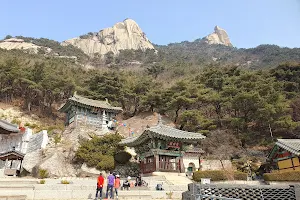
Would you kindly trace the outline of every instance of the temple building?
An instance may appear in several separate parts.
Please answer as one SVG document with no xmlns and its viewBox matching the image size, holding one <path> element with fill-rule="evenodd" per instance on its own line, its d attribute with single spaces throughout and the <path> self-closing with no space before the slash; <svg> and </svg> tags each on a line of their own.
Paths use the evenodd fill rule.
<svg viewBox="0 0 300 200">
<path fill-rule="evenodd" d="M 107 98 L 106 101 L 101 101 L 90 99 L 77 95 L 75 91 L 73 96 L 67 100 L 67 102 L 58 110 L 65 113 L 66 113 L 65 126 L 76 126 L 80 124 L 85 125 L 96 126 L 94 127 L 105 129 L 112 128 L 112 120 L 118 113 L 122 112 L 122 107 L 114 107 L 109 104 Z"/>
<path fill-rule="evenodd" d="M 187 173 L 199 170 L 200 166 L 200 157 L 204 152 L 199 146 L 201 140 L 205 138 L 202 134 L 184 131 L 167 126 L 162 124 L 161 120 L 160 118 L 157 125 L 153 127 L 148 128 L 140 135 L 135 137 L 131 137 L 124 139 L 120 142 L 120 145 L 133 148 L 137 154 L 138 158 L 140 162 L 140 166 L 142 174 L 150 174 L 155 175 L 160 173 L 158 172 L 166 172 Z"/>
<path fill-rule="evenodd" d="M 287 171 L 289 171 L 300 170 L 300 159 L 299 161 L 300 153 L 300 139 L 278 139 L 268 156 L 269 165 L 272 171 L 273 170 L 278 170 L 282 172 Z"/>
<path fill-rule="evenodd" d="M 28 153 L 45 147 L 48 142 L 48 138 L 47 131 L 42 131 L 36 134 L 32 134 L 32 130 L 30 128 L 26 128 L 22 126 L 19 127 L 4 120 L 0 120 L 0 177 L 4 175 L 14 175 L 12 176 L 18 175 L 22 168 L 22 162 L 27 152 Z"/>
</svg>

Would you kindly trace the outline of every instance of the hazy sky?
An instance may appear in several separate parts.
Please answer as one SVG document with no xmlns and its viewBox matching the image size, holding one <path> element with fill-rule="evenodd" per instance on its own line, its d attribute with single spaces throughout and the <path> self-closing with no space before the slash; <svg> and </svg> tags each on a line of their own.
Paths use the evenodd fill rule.
<svg viewBox="0 0 300 200">
<path fill-rule="evenodd" d="M 192 41 L 198 38 L 202 38 L 212 32 L 216 24 L 226 30 L 234 46 L 241 48 L 255 47 L 260 44 L 276 44 L 280 46 L 296 47 L 300 47 L 300 0 L 194 0 L 112 0 L 108 1 L 102 0 L 19 0 L 1 0 L 0 25 L 0 39 L 9 34 L 14 36 L 18 35 L 36 37 L 44 37 L 56 40 L 61 41 L 84 34 L 88 32 L 95 32 L 112 25 L 127 18 L 131 18 L 135 20 L 153 43 L 158 44 L 167 44 L 173 42 L 180 42 L 185 40 Z"/>
</svg>

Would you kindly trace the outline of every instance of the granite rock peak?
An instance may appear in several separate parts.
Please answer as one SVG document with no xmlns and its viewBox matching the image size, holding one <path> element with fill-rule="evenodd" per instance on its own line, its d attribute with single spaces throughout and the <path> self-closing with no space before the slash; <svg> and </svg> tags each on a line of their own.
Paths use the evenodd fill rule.
<svg viewBox="0 0 300 200">
<path fill-rule="evenodd" d="M 79 48 L 88 55 L 92 57 L 97 53 L 103 55 L 111 51 L 116 55 L 120 50 L 131 49 L 137 50 L 139 49 L 143 50 L 150 49 L 154 49 L 154 47 L 148 39 L 145 34 L 134 20 L 130 19 L 127 19 L 122 22 L 118 22 L 113 26 L 99 31 L 95 33 L 89 33 L 86 35 L 70 39 L 63 42 L 62 41 L 62 45 L 68 45 L 70 44 Z"/>
<path fill-rule="evenodd" d="M 230 41 L 229 37 L 226 31 L 218 26 L 215 26 L 214 30 L 215 31 L 204 38 L 204 41 L 209 44 L 219 44 L 227 46 L 232 46 L 231 42 Z"/>
</svg>

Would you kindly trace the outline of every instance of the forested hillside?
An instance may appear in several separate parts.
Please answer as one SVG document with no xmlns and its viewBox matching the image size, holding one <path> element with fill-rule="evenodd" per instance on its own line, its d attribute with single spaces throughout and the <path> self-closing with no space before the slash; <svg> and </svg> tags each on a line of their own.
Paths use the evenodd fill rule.
<svg viewBox="0 0 300 200">
<path fill-rule="evenodd" d="M 178 128 L 185 130 L 199 132 L 209 135 L 212 130 L 219 129 L 226 130 L 242 141 L 243 146 L 265 145 L 272 142 L 272 137 L 298 137 L 300 114 L 300 103 L 299 94 L 300 86 L 300 63 L 289 63 L 278 65 L 273 65 L 272 69 L 258 70 L 250 70 L 241 66 L 236 66 L 229 63 L 222 63 L 202 65 L 177 59 L 170 61 L 166 55 L 162 58 L 163 54 L 152 52 L 140 53 L 140 57 L 144 58 L 143 64 L 137 66 L 125 67 L 121 65 L 120 57 L 130 60 L 130 56 L 124 56 L 124 53 L 133 56 L 137 53 L 130 51 L 121 52 L 119 57 L 111 57 L 111 62 L 99 69 L 87 70 L 67 59 L 48 57 L 38 54 L 27 54 L 19 50 L 12 51 L 0 50 L 0 100 L 8 103 L 21 102 L 23 108 L 29 112 L 36 112 L 53 118 L 57 117 L 56 108 L 76 91 L 80 94 L 95 99 L 101 99 L 108 98 L 111 103 L 123 107 L 125 116 L 129 117 L 145 111 L 154 111 L 167 115 L 177 124 Z M 287 53 L 289 60 L 294 55 Z M 233 48 L 231 51 L 240 51 Z M 242 51 L 255 51 L 250 49 Z M 229 47 L 218 47 L 226 49 Z M 152 55 L 153 60 L 149 59 Z"/>
<path fill-rule="evenodd" d="M 185 41 L 180 43 L 174 43 L 167 45 L 154 45 L 157 50 L 156 55 L 154 50 L 150 50 L 143 52 L 140 50 L 124 50 L 120 52 L 120 54 L 113 59 L 112 54 L 106 54 L 105 59 L 106 63 L 114 63 L 116 64 L 133 61 L 139 61 L 142 63 L 165 62 L 164 64 L 184 63 L 187 65 L 196 65 L 202 67 L 213 65 L 217 65 L 222 66 L 227 65 L 238 66 L 250 69 L 262 69 L 271 68 L 285 62 L 300 62 L 300 48 L 285 48 L 274 45 L 262 45 L 252 48 L 247 49 L 224 46 L 225 45 L 208 44 L 199 39 L 192 42 Z"/>
</svg>

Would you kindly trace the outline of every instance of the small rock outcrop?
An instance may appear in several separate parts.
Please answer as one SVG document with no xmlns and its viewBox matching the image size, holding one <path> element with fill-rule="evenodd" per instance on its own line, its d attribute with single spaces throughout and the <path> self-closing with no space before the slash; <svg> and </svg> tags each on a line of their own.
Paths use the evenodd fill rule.
<svg viewBox="0 0 300 200">
<path fill-rule="evenodd" d="M 229 37 L 226 31 L 218 26 L 215 26 L 214 30 L 215 31 L 204 38 L 204 41 L 209 44 L 221 44 L 227 46 L 232 46 L 232 45 L 230 41 Z"/>
<path fill-rule="evenodd" d="M 92 57 L 96 53 L 103 55 L 111 51 L 115 54 L 118 54 L 119 50 L 132 49 L 136 50 L 139 49 L 143 50 L 150 49 L 154 49 L 154 47 L 148 39 L 145 34 L 134 20 L 130 19 L 127 19 L 122 22 L 118 22 L 112 27 L 103 29 L 96 33 L 89 34 L 64 41 L 61 45 L 68 45 L 70 44 L 79 48 L 88 55 Z"/>
<path fill-rule="evenodd" d="M 17 49 L 21 50 L 25 50 L 29 52 L 30 53 L 38 53 L 38 49 L 42 47 L 29 42 L 25 42 L 23 39 L 15 38 L 9 38 L 11 39 L 6 39 L 2 41 L 0 41 L 0 48 L 8 50 Z M 49 48 L 45 48 L 46 52 L 50 52 L 52 50 Z"/>
</svg>

